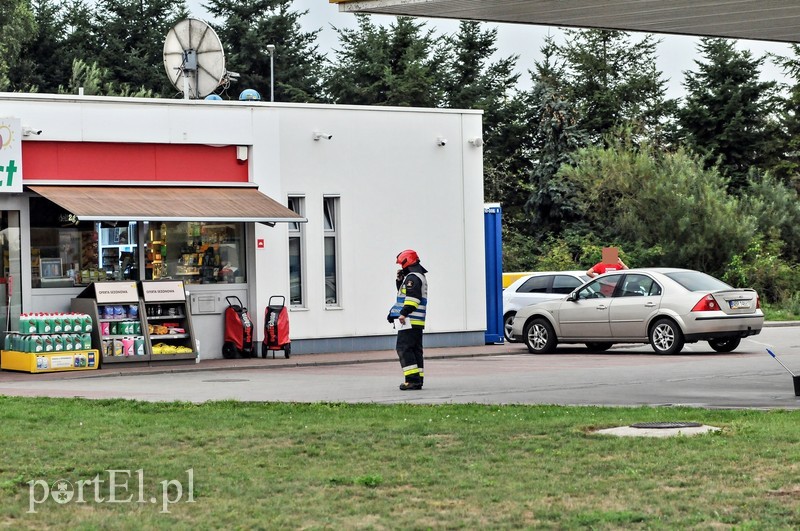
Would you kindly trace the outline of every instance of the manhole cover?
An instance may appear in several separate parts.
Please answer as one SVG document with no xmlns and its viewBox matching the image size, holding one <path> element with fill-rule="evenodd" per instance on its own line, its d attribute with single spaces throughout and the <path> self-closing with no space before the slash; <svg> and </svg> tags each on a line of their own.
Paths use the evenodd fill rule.
<svg viewBox="0 0 800 531">
<path fill-rule="evenodd" d="M 203 382 L 212 383 L 226 383 L 247 382 L 251 380 L 246 379 L 234 379 L 230 378 L 232 379 L 215 379 L 203 380 Z"/>
<path fill-rule="evenodd" d="M 644 429 L 669 429 L 682 428 L 701 427 L 702 424 L 695 422 L 645 422 L 632 424 L 629 427 Z"/>
</svg>

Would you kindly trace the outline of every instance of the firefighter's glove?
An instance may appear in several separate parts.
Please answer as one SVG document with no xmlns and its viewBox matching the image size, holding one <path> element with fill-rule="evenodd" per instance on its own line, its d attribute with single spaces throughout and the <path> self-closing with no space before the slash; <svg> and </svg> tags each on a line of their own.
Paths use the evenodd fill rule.
<svg viewBox="0 0 800 531">
<path fill-rule="evenodd" d="M 391 313 L 387 315 L 387 321 L 392 324 L 393 324 L 396 317 L 391 315 Z"/>
</svg>

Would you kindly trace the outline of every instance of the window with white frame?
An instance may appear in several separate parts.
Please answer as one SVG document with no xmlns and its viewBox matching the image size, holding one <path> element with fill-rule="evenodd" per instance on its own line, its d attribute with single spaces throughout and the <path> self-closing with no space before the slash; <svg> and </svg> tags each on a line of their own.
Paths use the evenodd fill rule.
<svg viewBox="0 0 800 531">
<path fill-rule="evenodd" d="M 328 306 L 340 306 L 339 293 L 338 257 L 339 237 L 338 227 L 339 219 L 339 197 L 329 196 L 324 196 L 323 201 L 324 235 L 324 258 L 325 280 L 325 304 Z"/>
<path fill-rule="evenodd" d="M 305 286 L 304 282 L 305 260 L 305 243 L 304 224 L 297 222 L 289 222 L 288 227 L 289 259 L 289 277 L 290 281 L 289 294 L 289 300 L 290 306 L 302 307 L 305 306 Z M 305 198 L 301 196 L 290 196 L 288 199 L 288 208 L 301 216 L 305 217 Z"/>
</svg>

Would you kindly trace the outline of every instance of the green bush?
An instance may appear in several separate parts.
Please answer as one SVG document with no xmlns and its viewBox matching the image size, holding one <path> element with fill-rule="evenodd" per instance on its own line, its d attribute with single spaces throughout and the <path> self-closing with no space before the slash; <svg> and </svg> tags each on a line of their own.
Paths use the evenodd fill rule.
<svg viewBox="0 0 800 531">
<path fill-rule="evenodd" d="M 750 245 L 744 253 L 734 255 L 722 278 L 726 282 L 736 287 L 749 287 L 757 290 L 762 300 L 768 303 L 781 305 L 795 297 L 795 289 L 797 266 L 787 263 L 781 256 L 782 241 L 774 239 L 764 243 L 764 237 L 759 235 Z"/>
</svg>

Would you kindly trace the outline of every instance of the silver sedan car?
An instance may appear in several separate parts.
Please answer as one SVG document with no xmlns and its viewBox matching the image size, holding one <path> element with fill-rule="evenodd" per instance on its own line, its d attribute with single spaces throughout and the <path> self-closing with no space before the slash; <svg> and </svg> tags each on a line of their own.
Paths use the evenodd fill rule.
<svg viewBox="0 0 800 531">
<path fill-rule="evenodd" d="M 606 350 L 616 343 L 649 343 L 658 354 L 674 354 L 681 351 L 685 343 L 705 341 L 717 352 L 731 352 L 738 346 L 742 338 L 761 333 L 764 318 L 757 293 L 751 289 L 737 289 L 707 274 L 693 270 L 666 268 L 648 268 L 610 272 L 595 278 L 573 291 L 565 298 L 541 303 L 518 310 L 512 322 L 511 333 L 515 339 L 524 341 L 530 353 L 549 353 L 560 343 L 584 343 L 588 348 L 598 351 Z"/>
</svg>

